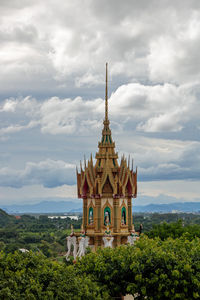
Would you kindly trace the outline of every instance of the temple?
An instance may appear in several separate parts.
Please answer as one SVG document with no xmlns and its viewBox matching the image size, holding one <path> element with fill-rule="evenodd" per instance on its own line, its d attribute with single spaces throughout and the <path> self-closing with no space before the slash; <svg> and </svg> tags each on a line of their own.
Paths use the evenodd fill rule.
<svg viewBox="0 0 200 300">
<path fill-rule="evenodd" d="M 119 164 L 118 159 L 118 154 L 115 150 L 115 144 L 112 139 L 111 131 L 109 125 L 110 124 L 108 116 L 108 79 L 107 62 L 106 64 L 106 77 L 105 100 L 105 118 L 103 122 L 103 127 L 101 140 L 98 144 L 98 151 L 95 157 L 97 161 L 93 163 L 92 154 L 90 160 L 84 162 L 84 167 L 80 166 L 80 174 L 77 169 L 77 187 L 78 197 L 83 199 L 83 227 L 86 234 L 90 239 L 90 245 L 96 249 L 103 246 L 103 237 L 108 227 L 113 238 L 114 236 L 113 245 L 114 247 L 127 243 L 127 237 L 129 236 L 132 229 L 133 222 L 132 217 L 132 198 L 137 197 L 137 170 L 133 172 L 133 160 L 130 168 L 130 156 L 128 161 L 123 155 Z"/>
</svg>

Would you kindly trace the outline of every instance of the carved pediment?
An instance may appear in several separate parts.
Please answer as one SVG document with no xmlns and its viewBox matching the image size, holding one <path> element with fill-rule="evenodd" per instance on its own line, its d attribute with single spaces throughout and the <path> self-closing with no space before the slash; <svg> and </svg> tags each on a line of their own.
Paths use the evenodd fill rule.
<svg viewBox="0 0 200 300">
<path fill-rule="evenodd" d="M 109 177 L 107 177 L 106 181 L 103 187 L 102 191 L 103 195 L 105 193 L 106 194 L 110 193 L 113 194 L 113 189 L 109 179 Z"/>
</svg>

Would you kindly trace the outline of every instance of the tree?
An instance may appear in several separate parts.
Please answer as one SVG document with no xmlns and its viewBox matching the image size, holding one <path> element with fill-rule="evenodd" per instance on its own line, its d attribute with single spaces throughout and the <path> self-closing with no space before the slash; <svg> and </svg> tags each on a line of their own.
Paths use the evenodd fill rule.
<svg viewBox="0 0 200 300">
<path fill-rule="evenodd" d="M 55 299 L 98 299 L 110 299 L 109 294 L 105 291 L 94 281 L 88 276 L 81 277 L 76 274 L 74 266 L 59 265 L 57 262 L 53 262 L 41 255 L 36 255 L 31 252 L 23 254 L 18 252 L 6 254 L 2 252 L 0 254 L 0 299 L 13 299 L 17 300 L 26 299 L 40 299 L 44 300 Z"/>
<path fill-rule="evenodd" d="M 158 237 L 164 240 L 170 237 L 175 238 L 181 237 L 181 236 L 185 235 L 190 240 L 194 239 L 196 237 L 200 237 L 200 226 L 196 224 L 184 225 L 183 220 L 179 220 L 179 221 L 168 224 L 169 223 L 164 222 L 161 224 L 154 224 L 152 230 L 146 233 L 150 238 Z"/>
<path fill-rule="evenodd" d="M 4 242 L 2 241 L 0 241 L 0 251 L 5 249 L 5 245 L 6 246 Z"/>
<path fill-rule="evenodd" d="M 104 289 L 107 287 L 113 297 L 130 293 L 134 295 L 134 299 L 186 299 L 199 299 L 200 281 L 200 240 L 197 238 L 190 242 L 186 238 L 174 239 L 170 238 L 162 242 L 159 238 L 153 240 L 144 236 L 133 246 L 123 246 L 113 249 L 105 249 L 101 250 L 97 253 L 92 253 L 78 261 L 76 265 L 77 271 L 79 275 L 91 275 Z"/>
</svg>

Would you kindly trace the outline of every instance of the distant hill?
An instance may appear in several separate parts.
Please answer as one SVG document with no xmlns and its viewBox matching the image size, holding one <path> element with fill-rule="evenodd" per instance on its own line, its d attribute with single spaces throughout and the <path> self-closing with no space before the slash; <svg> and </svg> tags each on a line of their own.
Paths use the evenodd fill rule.
<svg viewBox="0 0 200 300">
<path fill-rule="evenodd" d="M 81 201 L 58 201 L 60 202 L 52 201 L 44 201 L 34 204 L 19 205 L 15 204 L 11 205 L 3 205 L 3 209 L 7 212 L 12 214 L 12 213 L 16 214 L 17 213 L 59 213 L 71 212 L 69 211 L 80 209 L 82 212 L 82 205 Z"/>
<path fill-rule="evenodd" d="M 146 213 L 155 212 L 161 213 L 166 212 L 191 212 L 195 213 L 199 212 L 200 214 L 200 202 L 175 202 L 177 203 L 161 204 L 152 204 L 141 206 L 134 206 L 133 204 L 133 211 L 136 212 L 148 212 Z"/>
<path fill-rule="evenodd" d="M 0 209 L 0 225 L 3 226 L 10 222 L 11 221 L 15 220 L 14 219 L 14 217 L 7 214 L 4 210 Z"/>
<path fill-rule="evenodd" d="M 9 216 L 4 210 L 0 209 L 0 218 L 8 218 Z"/>
<path fill-rule="evenodd" d="M 26 213 L 57 213 L 78 212 L 82 212 L 82 201 L 75 200 L 73 201 L 43 201 L 35 204 L 19 205 L 5 205 L 2 207 L 7 213 L 14 214 L 21 213 L 19 214 Z M 156 212 L 160 213 L 165 212 L 196 212 L 194 213 L 200 212 L 200 202 L 172 202 L 174 203 L 162 204 L 152 204 L 140 206 L 133 203 L 133 212 L 145 212 L 147 213 Z M 3 218 L 10 217 L 6 213 L 0 210 L 0 218 L 5 217 Z"/>
</svg>

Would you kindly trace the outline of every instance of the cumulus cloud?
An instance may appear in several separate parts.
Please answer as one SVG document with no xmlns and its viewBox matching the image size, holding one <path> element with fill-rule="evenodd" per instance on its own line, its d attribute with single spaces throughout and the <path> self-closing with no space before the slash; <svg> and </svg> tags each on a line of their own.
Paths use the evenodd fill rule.
<svg viewBox="0 0 200 300">
<path fill-rule="evenodd" d="M 8 167 L 0 169 L 0 186 L 4 186 L 10 187 L 19 188 L 26 185 L 34 185 L 39 184 L 45 187 L 51 188 L 63 185 L 71 185 L 75 184 L 75 165 L 71 164 L 61 161 L 54 161 L 50 159 L 37 163 L 31 162 L 27 162 L 24 170 L 20 170 L 8 168 Z"/>
<path fill-rule="evenodd" d="M 51 187 L 54 181 L 58 186 L 69 180 L 68 175 L 74 172 L 66 166 L 64 149 L 67 149 L 67 161 L 78 161 L 82 147 L 87 152 L 94 150 L 94 141 L 100 135 L 104 113 L 104 89 L 105 61 L 109 62 L 109 115 L 113 135 L 123 140 L 123 144 L 119 145 L 119 150 L 132 153 L 139 168 L 139 180 L 182 179 L 199 179 L 199 119 L 200 71 L 199 62 L 200 28 L 199 24 L 200 10 L 200 2 L 195 0 L 158 1 L 112 0 L 93 1 L 89 0 L 64 1 L 61 6 L 57 1 L 52 0 L 48 2 L 48 15 L 46 2 L 20 0 L 7 1 L 1 0 L 0 5 L 0 37 L 1 43 L 0 56 L 1 74 L 0 100 L 1 180 L 2 184 L 19 187 L 24 185 L 41 184 Z M 23 171 L 21 165 L 27 165 Z M 6 160 L 2 153 L 6 153 Z"/>
<path fill-rule="evenodd" d="M 16 108 L 17 102 L 18 101 L 14 101 L 10 99 L 7 99 L 2 106 L 2 108 L 0 108 L 0 112 L 14 112 Z"/>
<path fill-rule="evenodd" d="M 117 117 L 124 117 L 125 121 L 128 120 L 136 123 L 136 129 L 147 132 L 161 132 L 166 131 L 168 132 L 179 131 L 184 127 L 186 123 L 192 120 L 197 119 L 196 110 L 195 108 L 199 107 L 198 99 L 193 93 L 193 87 L 195 90 L 196 85 L 192 86 L 177 86 L 170 84 L 147 86 L 139 84 L 135 84 L 130 84 L 119 87 L 111 96 L 110 101 L 111 112 Z"/>
<path fill-rule="evenodd" d="M 67 98 L 62 100 L 58 97 L 53 97 L 43 102 L 37 101 L 36 99 L 29 97 L 21 98 L 5 100 L 5 101 L 0 108 L 0 112 L 8 114 L 13 122 L 13 124 L 6 127 L 2 127 L 0 130 L 0 134 L 7 134 L 12 133 L 26 129 L 30 129 L 39 125 L 42 133 L 57 134 L 70 134 L 85 132 L 85 133 L 91 131 L 91 125 L 94 131 L 102 122 L 104 104 L 104 100 L 99 98 L 97 99 L 84 101 L 81 97 L 77 97 L 74 99 Z M 14 119 L 20 118 L 20 116 L 25 116 L 26 121 L 26 125 L 14 124 Z M 7 123 L 6 119 L 4 123 Z"/>
<path fill-rule="evenodd" d="M 175 29 L 174 34 L 167 35 L 158 37 L 150 42 L 150 53 L 148 56 L 149 69 L 150 73 L 150 78 L 154 81 L 161 82 L 174 82 L 179 83 L 196 81 L 195 80 L 199 77 L 200 73 L 199 65 L 197 63 L 199 57 L 198 50 L 200 43 L 199 17 L 200 17 L 199 11 L 195 11 L 191 12 L 190 18 L 181 23 L 177 24 Z"/>
<path fill-rule="evenodd" d="M 137 83 L 131 83 L 129 84 L 120 86 L 111 96 L 109 100 L 109 107 L 110 117 L 114 125 L 120 122 L 121 130 L 128 130 L 129 126 L 139 131 L 150 132 L 175 132 L 179 131 L 190 123 L 195 121 L 198 128 L 199 120 L 197 112 L 199 110 L 198 91 L 199 87 L 196 84 L 192 85 L 185 85 L 177 86 L 169 84 L 150 86 Z M 39 126 L 43 134 L 85 134 L 92 131 L 94 132 L 101 127 L 104 111 L 104 100 L 100 98 L 85 100 L 81 97 L 60 99 L 59 97 L 52 97 L 42 102 L 30 97 L 11 99 L 5 100 L 0 109 L 1 114 L 9 115 L 12 121 L 12 125 L 4 126 L 0 129 L 0 134 L 7 134 L 14 132 Z M 14 123 L 18 116 L 26 115 L 26 123 L 23 119 L 24 124 Z"/>
<path fill-rule="evenodd" d="M 123 138 L 124 137 L 120 137 L 120 154 L 125 153 L 127 157 L 129 153 L 134 159 L 135 164 L 138 166 L 138 177 L 139 181 L 143 181 L 176 180 L 200 180 L 200 171 L 199 167 L 200 163 L 200 153 L 199 149 L 200 145 L 200 142 L 188 141 L 173 140 L 153 138 L 141 137 L 136 137 L 125 142 Z M 129 152 L 126 150 L 129 149 Z"/>
<path fill-rule="evenodd" d="M 160 139 L 136 138 L 127 142 L 126 141 L 125 154 L 128 155 L 127 148 L 139 167 L 138 172 L 138 178 L 140 182 L 145 181 L 152 181 L 169 180 L 173 181 L 180 180 L 200 180 L 200 172 L 199 168 L 200 162 L 200 157 L 199 152 L 200 142 L 178 141 L 173 141 Z M 5 167 L 0 169 L 0 186 L 4 186 L 18 188 L 28 185 L 34 185 L 39 184 L 49 188 L 65 185 L 72 185 L 76 184 L 75 171 L 75 165 L 64 161 L 48 159 L 40 162 L 27 162 L 24 170 Z M 122 151 L 124 146 L 123 139 L 120 138 L 121 142 L 118 146 Z"/>
<path fill-rule="evenodd" d="M 127 1 L 122 4 L 120 0 L 110 1 L 77 1 L 66 1 L 59 6 L 56 1 L 49 1 L 47 15 L 47 3 L 39 1 L 12 1 L 12 5 L 4 1 L 0 2 L 1 16 L 0 23 L 1 27 L 0 36 L 2 44 L 0 52 L 0 63 L 2 67 L 0 76 L 3 93 L 15 92 L 26 93 L 30 90 L 34 93 L 36 89 L 46 95 L 53 92 L 57 94 L 69 88 L 90 86 L 93 94 L 98 85 L 102 85 L 102 73 L 106 59 L 110 62 L 110 72 L 115 82 L 123 80 L 145 82 L 167 82 L 181 84 L 199 79 L 200 71 L 198 64 L 200 36 L 199 23 L 199 10 L 200 6 L 197 1 L 177 1 L 172 4 L 166 1 L 159 4 L 155 1 Z"/>
</svg>

